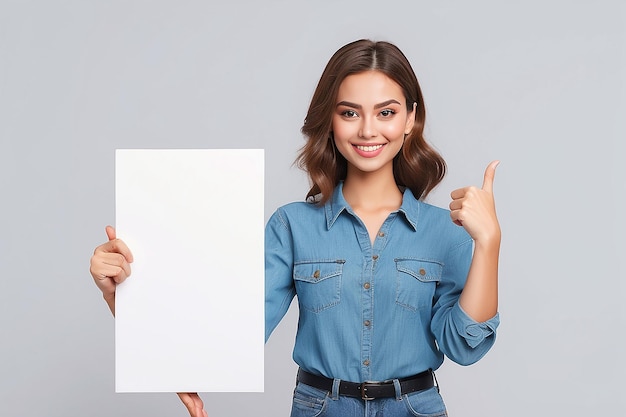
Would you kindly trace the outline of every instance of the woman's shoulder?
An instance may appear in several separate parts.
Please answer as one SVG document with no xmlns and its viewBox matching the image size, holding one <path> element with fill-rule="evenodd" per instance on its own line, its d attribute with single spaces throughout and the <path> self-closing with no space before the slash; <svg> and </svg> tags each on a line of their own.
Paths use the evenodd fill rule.
<svg viewBox="0 0 626 417">
<path fill-rule="evenodd" d="M 277 208 L 271 217 L 274 218 L 279 217 L 283 222 L 288 223 L 296 221 L 297 222 L 305 220 L 311 220 L 318 216 L 324 216 L 324 205 L 300 201 L 285 204 Z"/>
<path fill-rule="evenodd" d="M 455 224 L 451 219 L 449 210 L 423 201 L 418 201 L 416 206 L 418 211 L 417 218 L 417 225 L 418 229 L 428 230 L 438 234 L 441 237 L 445 236 L 449 239 L 462 242 L 462 241 L 471 240 L 469 235 L 464 228 Z"/>
<path fill-rule="evenodd" d="M 300 213 L 307 212 L 305 213 L 316 212 L 324 212 L 324 205 L 320 205 L 320 204 L 302 201 L 295 201 L 283 205 L 279 207 L 275 210 L 286 213 Z"/>
<path fill-rule="evenodd" d="M 417 200 L 416 205 L 421 215 L 439 217 L 448 217 L 449 219 L 450 214 L 449 210 L 421 200 Z"/>
</svg>

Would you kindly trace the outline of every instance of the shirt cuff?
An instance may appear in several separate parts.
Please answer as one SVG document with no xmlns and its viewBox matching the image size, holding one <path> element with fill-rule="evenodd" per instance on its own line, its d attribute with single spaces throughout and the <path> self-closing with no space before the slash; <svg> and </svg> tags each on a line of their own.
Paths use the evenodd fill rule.
<svg viewBox="0 0 626 417">
<path fill-rule="evenodd" d="M 453 307 L 451 314 L 454 322 L 457 323 L 457 328 L 459 335 L 465 339 L 467 343 L 471 348 L 475 348 L 483 342 L 488 337 L 494 334 L 500 322 L 499 313 L 490 319 L 484 322 L 478 322 L 473 319 L 463 310 L 458 302 Z"/>
</svg>

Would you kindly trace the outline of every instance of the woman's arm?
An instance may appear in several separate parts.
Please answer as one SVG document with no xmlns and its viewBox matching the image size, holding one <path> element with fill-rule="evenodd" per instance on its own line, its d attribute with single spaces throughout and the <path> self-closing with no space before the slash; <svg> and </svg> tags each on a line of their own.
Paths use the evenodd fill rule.
<svg viewBox="0 0 626 417">
<path fill-rule="evenodd" d="M 483 322 L 495 316 L 498 309 L 498 264 L 501 236 L 501 232 L 495 209 L 495 202 L 493 194 L 493 183 L 495 175 L 495 170 L 500 161 L 492 161 L 486 169 L 482 188 L 472 187 L 467 187 L 456 190 L 451 193 L 452 201 L 450 205 L 451 217 L 455 224 L 463 226 L 470 235 L 474 241 L 474 252 L 466 283 L 459 300 L 460 306 L 470 317 L 478 322 Z"/>
</svg>

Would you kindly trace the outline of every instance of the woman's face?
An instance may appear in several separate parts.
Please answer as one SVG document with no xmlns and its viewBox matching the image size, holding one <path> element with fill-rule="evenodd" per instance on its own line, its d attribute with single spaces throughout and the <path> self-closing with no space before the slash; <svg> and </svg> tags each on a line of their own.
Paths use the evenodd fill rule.
<svg viewBox="0 0 626 417">
<path fill-rule="evenodd" d="M 346 77 L 340 85 L 337 96 L 335 110 L 333 114 L 332 125 L 335 143 L 339 151 L 348 161 L 348 175 L 353 170 L 368 173 L 393 171 L 393 159 L 402 147 L 404 136 L 410 132 L 414 123 L 415 109 L 408 113 L 406 107 L 406 100 L 400 86 L 380 71 L 367 71 Z"/>
</svg>

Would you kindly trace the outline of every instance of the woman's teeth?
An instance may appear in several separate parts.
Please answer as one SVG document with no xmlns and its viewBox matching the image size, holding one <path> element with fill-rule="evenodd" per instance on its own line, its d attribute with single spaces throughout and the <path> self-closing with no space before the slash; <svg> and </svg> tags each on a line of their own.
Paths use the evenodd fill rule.
<svg viewBox="0 0 626 417">
<path fill-rule="evenodd" d="M 377 145 L 367 146 L 355 145 L 357 149 L 358 149 L 365 152 L 371 152 L 375 151 L 379 149 L 384 145 L 381 144 Z"/>
</svg>

